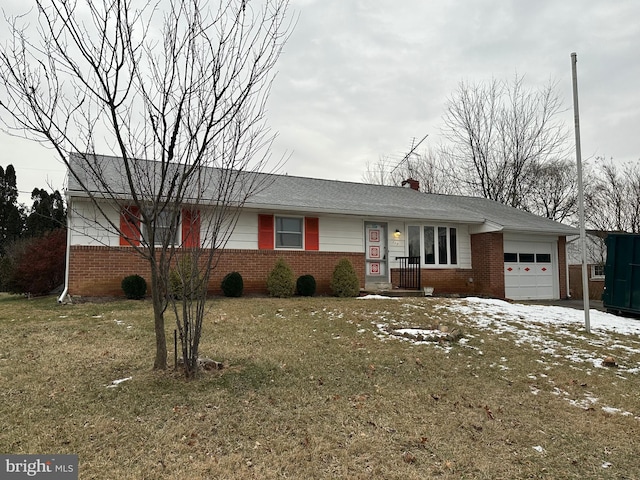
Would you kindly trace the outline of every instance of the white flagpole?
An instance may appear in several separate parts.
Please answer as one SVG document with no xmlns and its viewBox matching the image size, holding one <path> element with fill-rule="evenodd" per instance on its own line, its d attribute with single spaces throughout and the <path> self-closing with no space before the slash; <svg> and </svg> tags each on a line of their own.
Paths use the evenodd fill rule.
<svg viewBox="0 0 640 480">
<path fill-rule="evenodd" d="M 589 311 L 590 307 L 589 300 L 589 291 L 587 267 L 586 242 L 585 220 L 584 207 L 584 192 L 583 183 L 580 136 L 578 98 L 577 73 L 576 63 L 577 65 L 577 55 L 575 52 L 571 54 L 572 68 L 573 92 L 574 116 L 577 166 L 578 182 L 579 220 L 582 267 L 582 285 L 584 305 L 585 329 L 587 333 L 590 333 L 590 322 Z"/>
</svg>

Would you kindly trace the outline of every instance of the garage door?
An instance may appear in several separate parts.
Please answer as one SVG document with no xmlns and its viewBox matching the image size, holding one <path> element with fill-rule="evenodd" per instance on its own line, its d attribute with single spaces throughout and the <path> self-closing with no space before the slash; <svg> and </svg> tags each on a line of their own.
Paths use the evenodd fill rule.
<svg viewBox="0 0 640 480">
<path fill-rule="evenodd" d="M 516 300 L 537 299 L 550 299 L 557 298 L 555 276 L 557 271 L 556 260 L 554 253 L 554 243 L 538 242 L 505 241 L 504 250 L 505 297 Z"/>
</svg>

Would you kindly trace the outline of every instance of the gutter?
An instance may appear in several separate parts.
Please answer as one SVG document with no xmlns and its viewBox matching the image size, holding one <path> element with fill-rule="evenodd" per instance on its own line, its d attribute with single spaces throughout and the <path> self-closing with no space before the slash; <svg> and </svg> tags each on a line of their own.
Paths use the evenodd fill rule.
<svg viewBox="0 0 640 480">
<path fill-rule="evenodd" d="M 69 272 L 70 258 L 71 236 L 71 222 L 70 220 L 71 212 L 68 205 L 67 216 L 67 239 L 66 248 L 65 271 L 65 276 L 64 289 L 60 296 L 57 298 L 58 303 L 63 303 L 68 294 L 69 286 Z"/>
</svg>

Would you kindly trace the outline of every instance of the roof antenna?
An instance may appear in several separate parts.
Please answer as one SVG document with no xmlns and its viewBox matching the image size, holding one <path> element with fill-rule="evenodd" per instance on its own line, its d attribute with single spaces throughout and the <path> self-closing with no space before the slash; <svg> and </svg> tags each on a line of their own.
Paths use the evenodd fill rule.
<svg viewBox="0 0 640 480">
<path fill-rule="evenodd" d="M 426 134 L 416 145 L 414 136 L 412 140 L 412 145 L 409 152 L 405 155 L 395 167 L 391 170 L 390 175 L 394 172 L 406 161 L 410 175 L 413 175 L 413 170 L 410 161 L 410 156 L 414 154 L 418 146 L 427 138 L 429 134 Z"/>
</svg>

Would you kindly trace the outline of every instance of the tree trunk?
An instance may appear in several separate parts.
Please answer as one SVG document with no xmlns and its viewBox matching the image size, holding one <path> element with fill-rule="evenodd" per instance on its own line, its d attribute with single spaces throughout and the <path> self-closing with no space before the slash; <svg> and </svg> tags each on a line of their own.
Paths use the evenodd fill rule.
<svg viewBox="0 0 640 480">
<path fill-rule="evenodd" d="M 158 370 L 163 370 L 167 368 L 167 353 L 166 338 L 164 322 L 164 313 L 165 309 L 164 292 L 159 277 L 158 268 L 154 258 L 150 261 L 151 273 L 151 291 L 153 303 L 154 319 L 154 325 L 156 341 L 156 352 L 153 369 Z"/>
</svg>

